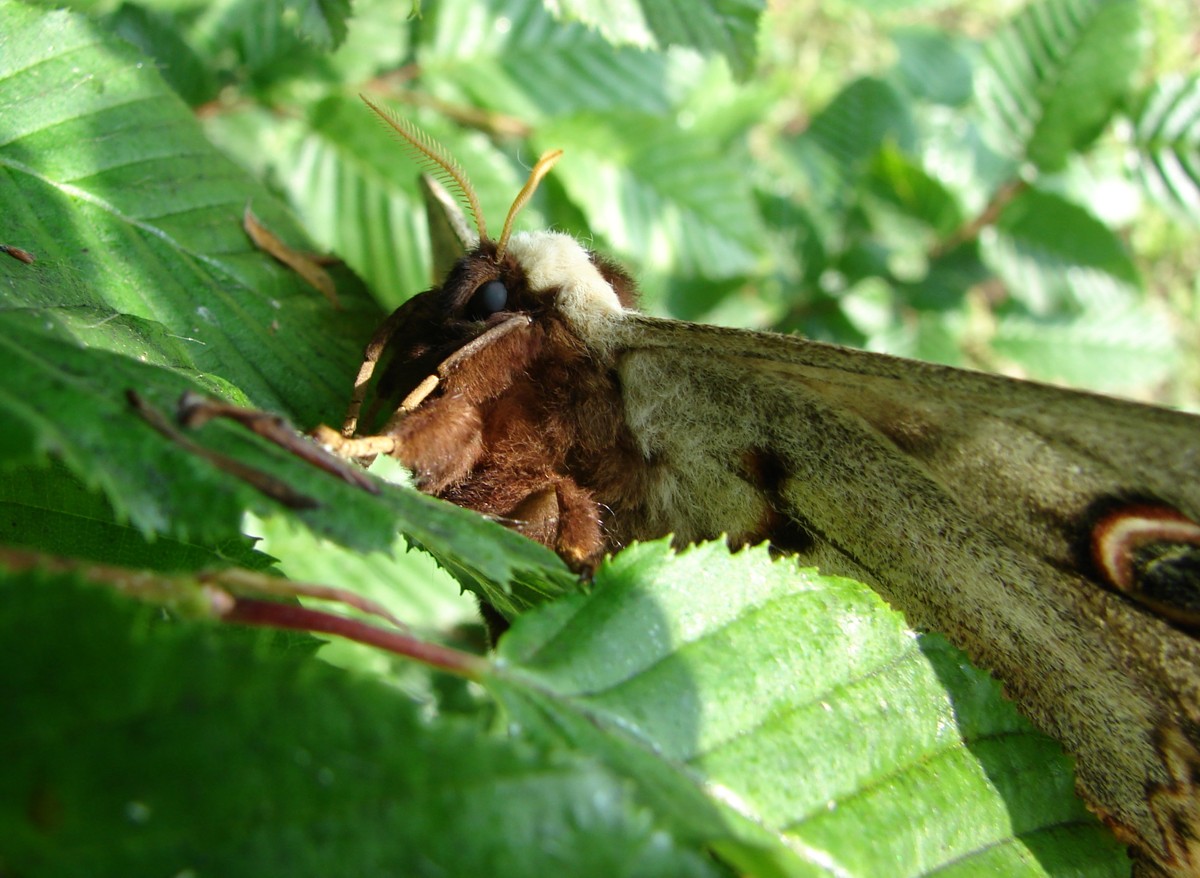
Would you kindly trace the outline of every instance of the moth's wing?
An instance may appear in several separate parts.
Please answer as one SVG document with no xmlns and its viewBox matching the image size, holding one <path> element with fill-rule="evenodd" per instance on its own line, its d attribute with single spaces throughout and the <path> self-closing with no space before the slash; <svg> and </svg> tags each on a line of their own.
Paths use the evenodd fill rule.
<svg viewBox="0 0 1200 878">
<path fill-rule="evenodd" d="M 749 537 L 776 537 L 829 572 L 845 573 L 873 584 L 917 626 L 939 631 L 1006 682 L 1006 689 L 1032 719 L 1077 756 L 1080 782 L 1094 804 L 1164 858 L 1200 853 L 1200 808 L 1190 783 L 1200 772 L 1200 648 L 1194 638 L 1101 586 L 1081 570 L 1076 543 L 1087 535 L 1089 507 L 1103 497 L 1155 497 L 1200 521 L 1200 418 L 1099 396 L 782 337 L 638 317 L 627 320 L 618 365 L 628 424 L 655 472 L 644 527 L 695 538 L 723 530 Z"/>
<path fill-rule="evenodd" d="M 436 178 L 424 173 L 420 178 L 420 186 L 425 205 L 430 236 L 432 284 L 436 286 L 443 282 L 458 259 L 479 244 L 479 239 L 456 198 Z"/>
</svg>

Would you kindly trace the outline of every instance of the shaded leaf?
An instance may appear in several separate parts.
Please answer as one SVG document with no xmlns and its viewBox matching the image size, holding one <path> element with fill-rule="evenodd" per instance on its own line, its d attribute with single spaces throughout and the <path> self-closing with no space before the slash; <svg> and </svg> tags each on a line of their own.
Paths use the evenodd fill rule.
<svg viewBox="0 0 1200 878">
<path fill-rule="evenodd" d="M 896 30 L 891 35 L 900 53 L 895 72 L 906 89 L 916 97 L 950 106 L 959 106 L 967 102 L 972 95 L 974 70 L 970 59 L 957 40 L 943 32 L 930 29 L 910 27 Z"/>
<path fill-rule="evenodd" d="M 351 0 L 222 0 L 222 2 L 200 6 L 202 12 L 190 26 L 190 39 L 204 48 L 210 58 L 218 59 L 223 52 L 231 52 L 252 76 L 269 82 L 303 61 L 335 48 L 345 39 Z"/>
<path fill-rule="evenodd" d="M 754 874 L 922 875 L 945 869 L 971 874 L 1038 875 L 1127 875 L 1123 850 L 1074 795 L 1069 761 L 1055 744 L 1034 731 L 1000 695 L 998 685 L 937 638 L 916 636 L 868 587 L 772 561 L 764 547 L 731 555 L 722 544 L 704 544 L 677 557 L 661 542 L 627 548 L 598 571 L 593 595 L 569 598 L 521 618 L 499 645 L 499 663 L 486 681 L 522 728 L 594 753 L 636 782 L 657 813 L 669 814 L 678 835 L 714 846 L 739 871 Z"/>
<path fill-rule="evenodd" d="M 891 144 L 885 144 L 875 155 L 869 167 L 864 186 L 871 202 L 888 209 L 888 219 L 896 221 L 904 220 L 907 226 L 917 228 L 917 234 L 907 235 L 897 240 L 896 244 L 926 249 L 955 231 L 964 220 L 963 213 L 954 196 L 934 177 L 930 175 Z M 885 218 L 879 217 L 876 221 L 876 233 L 882 232 L 886 235 Z"/>
<path fill-rule="evenodd" d="M 356 874 L 465 875 L 701 876 L 714 873 L 697 852 L 682 850 L 647 811 L 633 803 L 628 785 L 592 761 L 481 734 L 476 723 L 445 717 L 423 719 L 404 694 L 389 685 L 341 672 L 257 636 L 197 623 L 162 622 L 153 611 L 67 577 L 29 574 L 0 577 L 0 634 L 8 645 L 0 674 L 0 696 L 10 708 L 0 732 L 1 745 L 22 758 L 0 774 L 0 844 L 7 872 L 53 876 L 100 876 L 206 874 L 231 876 Z"/>
<path fill-rule="evenodd" d="M 1142 45 L 1140 17 L 1136 0 L 1036 0 L 985 45 L 985 62 L 977 78 L 977 97 L 990 131 L 1009 156 L 1030 161 L 1047 172 L 1061 169 L 1071 152 L 1086 148 L 1103 130 L 1118 103 L 1122 100 L 1140 59 Z"/>
<path fill-rule="evenodd" d="M 239 534 L 211 544 L 191 543 L 160 535 L 152 540 L 125 521 L 120 520 L 102 494 L 90 490 L 61 464 L 37 467 L 5 467 L 0 482 L 0 531 L 5 545 L 24 547 L 54 556 L 81 558 L 121 566 L 171 572 L 230 566 L 258 569 L 268 567 L 273 559 L 254 548 L 254 540 Z"/>
<path fill-rule="evenodd" d="M 902 153 L 911 153 L 915 144 L 916 130 L 910 107 L 903 96 L 894 86 L 880 79 L 864 77 L 849 84 L 812 118 L 807 130 L 786 144 L 786 156 L 799 172 L 807 190 L 806 207 L 824 228 L 824 237 L 831 243 L 851 232 L 846 227 L 864 174 L 876 153 L 886 144 Z"/>
<path fill-rule="evenodd" d="M 894 87 L 882 80 L 865 77 L 851 83 L 814 117 L 803 137 L 812 141 L 842 166 L 847 177 L 851 177 L 861 170 L 886 141 L 902 152 L 912 151 L 916 135 L 909 107 Z"/>
<path fill-rule="evenodd" d="M 178 21 L 164 12 L 133 3 L 124 2 L 114 11 L 108 21 L 113 32 L 137 46 L 146 56 L 153 59 L 164 79 L 189 105 L 196 106 L 215 98 L 219 88 L 217 78 L 200 56 L 187 41 Z"/>
</svg>

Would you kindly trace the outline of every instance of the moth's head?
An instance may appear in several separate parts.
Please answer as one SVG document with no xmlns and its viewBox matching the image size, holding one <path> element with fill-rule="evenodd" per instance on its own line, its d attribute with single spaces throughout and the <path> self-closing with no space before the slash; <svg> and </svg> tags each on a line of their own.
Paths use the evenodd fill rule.
<svg viewBox="0 0 1200 878">
<path fill-rule="evenodd" d="M 399 309 L 393 319 L 395 326 L 387 345 L 394 359 L 386 380 L 398 390 L 420 381 L 457 353 L 479 340 L 483 351 L 489 338 L 501 338 L 505 329 L 546 329 L 551 323 L 569 333 L 583 347 L 604 348 L 615 320 L 636 306 L 636 284 L 622 267 L 583 246 L 572 236 L 558 232 L 539 231 L 513 234 L 502 254 L 496 242 L 485 240 L 457 260 L 441 285 L 416 296 Z"/>
<path fill-rule="evenodd" d="M 430 201 L 431 210 L 458 211 L 456 216 L 444 216 L 442 224 L 465 250 L 438 285 L 406 302 L 390 319 L 386 345 L 392 359 L 379 389 L 386 395 L 404 392 L 457 358 L 474 357 L 514 331 L 532 337 L 534 327 L 564 329 L 582 348 L 603 349 L 617 320 L 636 305 L 636 287 L 631 277 L 621 267 L 587 248 L 570 235 L 544 231 L 512 234 L 513 220 L 562 153 L 558 150 L 542 155 L 510 209 L 499 239 L 489 238 L 475 192 L 461 169 L 440 146 L 405 121 L 363 100 L 416 151 L 450 192 Z M 476 231 L 472 232 L 462 208 L 469 213 Z"/>
<path fill-rule="evenodd" d="M 554 315 L 586 340 L 604 330 L 605 324 L 636 305 L 636 287 L 631 277 L 617 264 L 588 249 L 568 234 L 546 231 L 516 233 L 509 240 L 502 254 L 495 243 L 486 240 L 458 261 L 440 288 L 435 291 L 443 318 L 449 321 L 473 321 L 485 326 L 512 315 L 523 314 L 535 319 Z"/>
</svg>

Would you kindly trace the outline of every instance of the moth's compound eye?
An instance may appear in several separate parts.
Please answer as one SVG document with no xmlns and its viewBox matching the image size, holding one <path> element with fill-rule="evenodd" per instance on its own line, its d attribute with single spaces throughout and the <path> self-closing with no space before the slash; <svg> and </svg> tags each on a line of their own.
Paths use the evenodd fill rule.
<svg viewBox="0 0 1200 878">
<path fill-rule="evenodd" d="M 492 280 L 479 287 L 472 296 L 468 305 L 468 311 L 471 316 L 477 319 L 482 319 L 504 310 L 508 297 L 508 292 L 504 283 L 498 280 Z"/>
</svg>

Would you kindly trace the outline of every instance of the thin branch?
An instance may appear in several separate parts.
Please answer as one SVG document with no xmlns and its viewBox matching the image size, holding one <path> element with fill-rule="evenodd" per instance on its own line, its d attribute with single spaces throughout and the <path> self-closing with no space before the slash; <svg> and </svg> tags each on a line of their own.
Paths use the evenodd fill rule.
<svg viewBox="0 0 1200 878">
<path fill-rule="evenodd" d="M 961 245 L 977 238 L 983 229 L 995 223 L 1005 207 L 1019 195 L 1029 188 L 1029 183 L 1022 179 L 1013 179 L 1000 186 L 984 209 L 974 218 L 961 226 L 944 239 L 933 246 L 928 254 L 931 260 L 942 256 Z"/>
</svg>

